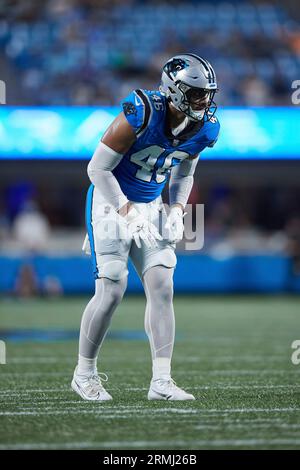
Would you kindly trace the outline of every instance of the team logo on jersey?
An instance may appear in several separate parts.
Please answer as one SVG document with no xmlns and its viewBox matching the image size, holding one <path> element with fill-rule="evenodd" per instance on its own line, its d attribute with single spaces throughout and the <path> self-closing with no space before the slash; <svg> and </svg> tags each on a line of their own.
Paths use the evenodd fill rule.
<svg viewBox="0 0 300 470">
<path fill-rule="evenodd" d="M 123 110 L 125 115 L 127 116 L 133 114 L 133 115 L 137 115 L 137 110 L 133 103 L 129 102 L 125 102 L 124 104 L 123 102 Z"/>
</svg>

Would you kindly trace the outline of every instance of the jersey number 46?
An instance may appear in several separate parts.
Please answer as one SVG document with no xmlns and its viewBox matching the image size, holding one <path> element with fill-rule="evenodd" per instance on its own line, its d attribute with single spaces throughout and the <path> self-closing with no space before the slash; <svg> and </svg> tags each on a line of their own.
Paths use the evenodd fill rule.
<svg viewBox="0 0 300 470">
<path fill-rule="evenodd" d="M 165 173 L 175 164 L 174 159 L 177 159 L 181 161 L 190 156 L 188 153 L 176 150 L 165 156 L 165 157 L 159 165 L 160 166 L 156 165 L 159 158 L 165 151 L 165 149 L 157 145 L 153 145 L 149 147 L 141 150 L 131 155 L 130 161 L 141 167 L 137 171 L 135 176 L 140 180 L 150 182 L 152 178 L 155 171 L 155 180 L 157 183 L 161 183 L 165 181 L 166 177 Z"/>
</svg>

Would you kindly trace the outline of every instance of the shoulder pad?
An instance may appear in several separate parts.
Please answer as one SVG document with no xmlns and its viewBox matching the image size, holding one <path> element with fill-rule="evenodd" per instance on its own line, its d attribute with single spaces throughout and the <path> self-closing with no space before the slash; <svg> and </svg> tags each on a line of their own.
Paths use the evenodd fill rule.
<svg viewBox="0 0 300 470">
<path fill-rule="evenodd" d="M 138 89 L 133 91 L 121 102 L 124 114 L 126 118 L 129 123 L 133 128 L 137 136 L 138 136 L 144 131 L 148 124 L 150 116 L 150 105 L 147 96 L 142 90 Z"/>
</svg>

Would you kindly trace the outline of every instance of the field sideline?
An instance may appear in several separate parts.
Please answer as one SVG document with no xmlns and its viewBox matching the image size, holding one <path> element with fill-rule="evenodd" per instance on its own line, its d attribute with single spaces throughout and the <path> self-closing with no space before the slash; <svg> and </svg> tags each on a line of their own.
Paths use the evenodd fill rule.
<svg viewBox="0 0 300 470">
<path fill-rule="evenodd" d="M 104 345 L 98 369 L 108 374 L 109 381 L 106 387 L 115 401 L 99 404 L 83 402 L 69 387 L 77 355 L 77 338 L 81 314 L 87 299 L 82 297 L 75 298 L 23 300 L 2 299 L 0 303 L 0 338 L 5 340 L 7 348 L 7 365 L 0 365 L 0 449 L 217 449 L 300 449 L 300 365 L 296 366 L 291 363 L 291 343 L 300 337 L 300 301 L 296 297 L 262 296 L 227 296 L 177 297 L 175 301 L 177 336 L 173 362 L 173 376 L 178 384 L 197 396 L 196 402 L 148 402 L 147 395 L 151 369 L 150 351 L 143 329 L 144 298 L 127 296 L 115 314 L 110 335 Z"/>
</svg>

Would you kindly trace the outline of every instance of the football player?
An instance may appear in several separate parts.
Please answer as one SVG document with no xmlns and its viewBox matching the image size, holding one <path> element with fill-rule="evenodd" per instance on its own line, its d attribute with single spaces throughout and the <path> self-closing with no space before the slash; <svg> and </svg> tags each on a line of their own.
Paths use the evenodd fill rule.
<svg viewBox="0 0 300 470">
<path fill-rule="evenodd" d="M 108 330 L 113 313 L 123 296 L 126 288 L 128 271 L 127 266 L 129 255 L 143 284 L 147 301 L 145 316 L 145 329 L 149 339 L 152 357 L 152 378 L 148 394 L 148 400 L 195 400 L 194 396 L 177 386 L 171 377 L 171 361 L 174 343 L 175 327 L 173 304 L 173 274 L 176 264 L 175 245 L 182 239 L 184 230 L 183 219 L 184 211 L 193 183 L 193 176 L 200 152 L 207 147 L 212 147 L 217 140 L 219 129 L 214 98 L 217 89 L 216 74 L 208 61 L 193 54 L 183 54 L 172 57 L 164 66 L 159 91 L 135 90 L 122 102 L 123 110 L 108 128 L 88 165 L 88 174 L 92 184 L 88 190 L 86 206 L 87 237 L 83 248 L 91 253 L 95 278 L 95 294 L 86 307 L 82 317 L 79 344 L 79 360 L 73 376 L 72 387 L 83 399 L 97 401 L 112 400 L 111 396 L 105 389 L 97 369 L 97 359 L 101 345 Z M 160 194 L 169 178 L 169 212 L 167 216 Z M 168 235 L 163 237 L 159 226 L 163 214 Z M 108 237 L 105 227 L 116 228 Z"/>
</svg>

